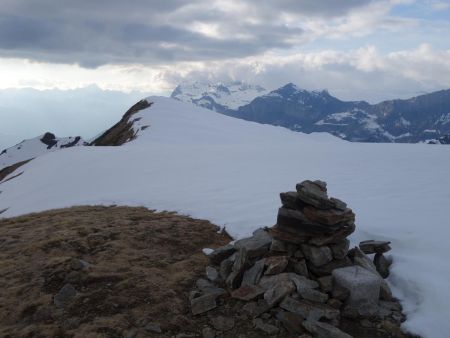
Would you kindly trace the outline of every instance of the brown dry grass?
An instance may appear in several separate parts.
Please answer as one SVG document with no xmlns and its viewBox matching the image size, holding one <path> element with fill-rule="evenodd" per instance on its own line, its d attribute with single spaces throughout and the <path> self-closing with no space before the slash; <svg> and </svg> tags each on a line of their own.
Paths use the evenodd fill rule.
<svg viewBox="0 0 450 338">
<path fill-rule="evenodd" d="M 181 332 L 198 332 L 195 321 L 189 313 L 187 295 L 195 281 L 203 274 L 207 261 L 201 250 L 205 247 L 215 247 L 225 244 L 230 240 L 227 235 L 218 233 L 218 228 L 207 221 L 193 219 L 166 212 L 158 213 L 142 208 L 96 206 L 61 209 L 9 219 L 0 220 L 0 337 L 123 337 L 131 328 L 142 327 L 147 322 L 159 322 L 164 333 L 152 336 L 164 337 Z M 53 297 L 65 283 L 72 283 L 78 291 L 75 299 L 63 309 L 58 309 L 53 303 Z M 80 271 L 72 270 L 69 263 L 72 258 L 82 259 L 90 264 L 88 269 Z"/>
</svg>

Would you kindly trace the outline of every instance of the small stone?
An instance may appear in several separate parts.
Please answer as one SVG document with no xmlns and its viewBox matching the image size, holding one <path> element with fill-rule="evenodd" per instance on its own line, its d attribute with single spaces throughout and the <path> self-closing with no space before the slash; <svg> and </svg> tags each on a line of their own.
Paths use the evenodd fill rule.
<svg viewBox="0 0 450 338">
<path fill-rule="evenodd" d="M 263 273 L 263 272 L 265 265 L 265 259 L 260 259 L 249 269 L 244 272 L 243 278 L 241 286 L 246 285 L 254 285 L 258 284 L 259 281 Z"/>
<path fill-rule="evenodd" d="M 339 260 L 345 258 L 348 252 L 350 244 L 350 242 L 348 239 L 344 239 L 344 240 L 340 242 L 335 244 L 331 244 L 330 247 L 331 250 L 334 258 Z"/>
<path fill-rule="evenodd" d="M 319 285 L 317 282 L 300 275 L 293 273 L 288 273 L 288 277 L 293 281 L 295 285 L 297 290 L 308 288 L 314 289 L 319 287 Z"/>
<path fill-rule="evenodd" d="M 387 252 L 391 250 L 390 243 L 392 243 L 388 241 L 384 241 L 366 240 L 368 241 L 363 241 L 359 243 L 359 248 L 366 254 L 383 253 Z"/>
<path fill-rule="evenodd" d="M 236 299 L 244 300 L 245 301 L 249 301 L 257 297 L 265 292 L 266 291 L 262 288 L 258 286 L 254 285 L 243 285 L 238 289 L 234 290 L 231 294 L 232 297 Z"/>
<path fill-rule="evenodd" d="M 149 323 L 145 326 L 145 330 L 149 332 L 160 333 L 162 332 L 160 325 L 157 323 L 155 323 L 151 322 L 153 323 Z"/>
<path fill-rule="evenodd" d="M 210 294 L 218 296 L 216 297 L 223 295 L 227 293 L 225 289 L 217 287 L 209 281 L 205 279 L 198 279 L 196 283 L 197 288 L 200 289 L 203 294 Z"/>
<path fill-rule="evenodd" d="M 211 319 L 211 324 L 216 330 L 223 331 L 227 331 L 233 329 L 234 325 L 235 327 L 235 322 L 233 318 L 229 317 L 221 316 L 216 317 Z"/>
<path fill-rule="evenodd" d="M 308 264 L 308 268 L 310 272 L 311 272 L 315 275 L 320 277 L 327 276 L 331 275 L 332 271 L 336 269 L 345 267 L 353 265 L 351 261 L 348 257 L 343 258 L 345 259 L 339 260 L 333 260 L 323 265 L 319 266 L 319 267 L 312 264 Z"/>
<path fill-rule="evenodd" d="M 287 250 L 286 243 L 282 241 L 276 239 L 272 239 L 272 242 L 270 247 L 270 251 L 279 252 L 287 252 Z"/>
<path fill-rule="evenodd" d="M 266 258 L 265 263 L 267 267 L 267 269 L 265 273 L 267 275 L 273 275 L 281 273 L 285 270 L 287 266 L 289 261 L 287 256 L 274 256 Z"/>
<path fill-rule="evenodd" d="M 277 334 L 279 330 L 276 326 L 266 323 L 260 318 L 257 318 L 253 320 L 253 323 L 256 329 L 258 329 L 270 335 L 272 335 Z"/>
<path fill-rule="evenodd" d="M 306 266 L 306 261 L 303 259 L 300 260 L 294 264 L 294 271 L 299 275 L 307 277 L 309 276 L 307 265 Z"/>
<path fill-rule="evenodd" d="M 245 248 L 249 258 L 254 258 L 262 256 L 268 251 L 272 242 L 272 237 L 263 229 L 257 229 L 253 234 L 253 236 L 239 240 L 235 242 L 234 247 L 237 249 Z"/>
<path fill-rule="evenodd" d="M 280 304 L 281 308 L 292 313 L 298 314 L 304 318 L 308 318 L 313 311 L 317 320 L 322 318 L 332 320 L 339 318 L 339 311 L 326 305 L 318 303 L 316 304 L 312 304 L 306 301 L 300 300 L 296 300 L 291 297 L 286 297 Z"/>
<path fill-rule="evenodd" d="M 236 250 L 236 248 L 231 244 L 229 244 L 216 249 L 208 255 L 208 257 L 213 265 L 218 265 L 225 259 L 231 256 Z"/>
<path fill-rule="evenodd" d="M 328 300 L 327 305 L 331 306 L 332 308 L 339 309 L 341 308 L 343 303 L 339 300 L 334 298 L 332 298 Z"/>
<path fill-rule="evenodd" d="M 58 307 L 63 307 L 69 303 L 76 295 L 76 290 L 73 286 L 72 284 L 65 284 L 54 297 L 53 300 L 54 304 Z"/>
<path fill-rule="evenodd" d="M 217 296 L 212 294 L 208 294 L 208 295 L 201 296 L 197 298 L 192 299 L 191 302 L 191 310 L 194 316 L 195 315 L 200 314 L 211 310 L 217 307 L 216 300 Z"/>
<path fill-rule="evenodd" d="M 212 282 L 217 282 L 219 279 L 219 274 L 217 270 L 214 267 L 208 266 L 206 268 L 206 277 Z"/>
<path fill-rule="evenodd" d="M 321 322 L 315 321 L 304 321 L 303 324 L 304 327 L 317 338 L 353 338 L 353 337 L 333 326 L 329 324 Z"/>
<path fill-rule="evenodd" d="M 213 329 L 209 327 L 204 327 L 202 331 L 202 337 L 205 338 L 215 338 L 216 336 L 216 334 L 214 330 Z"/>
<path fill-rule="evenodd" d="M 219 274 L 222 280 L 226 280 L 230 274 L 231 273 L 235 258 L 235 255 L 233 255 L 228 258 L 223 260 L 220 264 Z"/>
<path fill-rule="evenodd" d="M 328 295 L 319 291 L 312 289 L 308 288 L 304 288 L 297 291 L 302 298 L 311 301 L 321 303 L 326 303 L 329 297 Z"/>
<path fill-rule="evenodd" d="M 373 261 L 376 268 L 376 269 L 381 276 L 383 278 L 387 278 L 389 275 L 389 268 L 392 263 L 391 261 L 386 258 L 383 254 L 379 253 L 377 253 L 376 255 L 375 253 L 374 261 Z"/>
<path fill-rule="evenodd" d="M 73 270 L 80 271 L 78 270 L 83 270 L 89 267 L 89 263 L 88 263 L 85 261 L 80 259 L 72 258 L 70 261 L 70 268 Z"/>
<path fill-rule="evenodd" d="M 325 276 L 317 279 L 318 283 L 319 281 L 320 289 L 324 292 L 331 292 L 332 288 L 332 277 L 330 276 Z"/>
</svg>

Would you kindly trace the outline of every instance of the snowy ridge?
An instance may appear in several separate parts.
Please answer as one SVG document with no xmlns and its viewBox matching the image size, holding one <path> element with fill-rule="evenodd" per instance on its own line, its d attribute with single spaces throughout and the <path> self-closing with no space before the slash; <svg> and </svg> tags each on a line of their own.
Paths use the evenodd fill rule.
<svg viewBox="0 0 450 338">
<path fill-rule="evenodd" d="M 207 219 L 224 226 L 236 239 L 248 235 L 257 227 L 274 225 L 279 204 L 278 192 L 289 190 L 292 185 L 305 179 L 321 179 L 328 182 L 329 194 L 344 199 L 356 214 L 357 231 L 351 237 L 353 244 L 368 238 L 392 241 L 394 263 L 389 280 L 393 287 L 395 296 L 401 299 L 408 317 L 405 327 L 424 337 L 437 338 L 448 338 L 450 309 L 448 281 L 450 274 L 448 236 L 448 205 L 450 200 L 448 168 L 450 164 L 450 148 L 442 146 L 432 147 L 420 144 L 371 144 L 346 142 L 326 134 L 305 134 L 278 127 L 239 120 L 167 98 L 149 97 L 150 107 L 136 113 L 133 117 L 137 138 L 119 147 L 75 147 L 41 156 L 22 167 L 23 174 L 0 185 L 0 209 L 7 209 L 1 216 L 9 217 L 26 213 L 68 206 L 92 204 L 143 206 L 160 210 L 172 210 L 195 217 Z"/>
<path fill-rule="evenodd" d="M 255 97 L 263 95 L 268 91 L 260 86 L 247 84 L 239 81 L 235 82 L 227 83 L 214 83 L 216 84 L 202 82 L 184 83 L 177 86 L 173 92 L 171 97 L 181 101 L 194 103 L 199 106 L 215 110 L 214 108 L 214 103 L 226 109 L 236 109 L 241 106 L 245 105 L 252 101 Z"/>
<path fill-rule="evenodd" d="M 87 145 L 87 143 L 80 137 L 71 137 L 59 138 L 49 132 L 38 137 L 22 141 L 14 146 L 3 150 L 0 154 L 0 170 L 13 164 L 31 159 L 49 152 L 52 152 L 59 149 L 64 148 Z"/>
</svg>

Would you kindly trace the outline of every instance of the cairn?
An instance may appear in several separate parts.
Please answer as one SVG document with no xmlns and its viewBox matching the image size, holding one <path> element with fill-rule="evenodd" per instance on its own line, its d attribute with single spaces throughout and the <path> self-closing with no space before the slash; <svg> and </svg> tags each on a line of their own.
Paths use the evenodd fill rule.
<svg viewBox="0 0 450 338">
<path fill-rule="evenodd" d="M 277 224 L 271 228 L 259 229 L 250 237 L 217 249 L 209 254 L 211 265 L 206 268 L 206 279 L 198 279 L 196 288 L 191 294 L 191 310 L 194 315 L 206 314 L 210 320 L 203 333 L 203 337 L 214 337 L 226 331 L 238 334 L 239 328 L 250 323 L 253 328 L 263 334 L 279 337 L 329 337 L 334 338 L 363 337 L 410 337 L 400 331 L 400 323 L 405 320 L 400 304 L 393 298 L 389 287 L 384 279 L 389 275 L 390 260 L 383 255 L 391 249 L 388 242 L 370 240 L 361 242 L 359 246 L 349 250 L 350 243 L 347 237 L 355 231 L 355 214 L 342 200 L 328 197 L 326 182 L 308 180 L 298 184 L 295 192 L 280 193 L 282 205 L 278 212 Z M 373 260 L 367 255 L 375 254 Z"/>
</svg>

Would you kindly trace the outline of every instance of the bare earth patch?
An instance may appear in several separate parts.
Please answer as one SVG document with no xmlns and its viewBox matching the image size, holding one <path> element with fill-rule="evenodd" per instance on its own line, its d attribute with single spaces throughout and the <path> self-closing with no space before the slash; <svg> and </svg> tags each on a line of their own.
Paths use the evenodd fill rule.
<svg viewBox="0 0 450 338">
<path fill-rule="evenodd" d="M 218 227 L 207 221 L 194 219 L 167 212 L 158 213 L 142 208 L 93 206 L 95 207 L 76 207 L 0 220 L 0 337 L 123 337 L 132 333 L 137 337 L 168 337 L 183 332 L 201 332 L 201 323 L 206 319 L 196 318 L 190 314 L 188 294 L 197 279 L 202 276 L 208 261 L 201 249 L 207 247 L 214 248 L 228 243 L 230 239 L 226 234 L 218 233 Z M 54 304 L 54 297 L 67 283 L 74 287 L 76 294 L 59 307 Z M 158 323 L 163 333 L 152 333 L 144 330 L 152 323 Z"/>
</svg>

